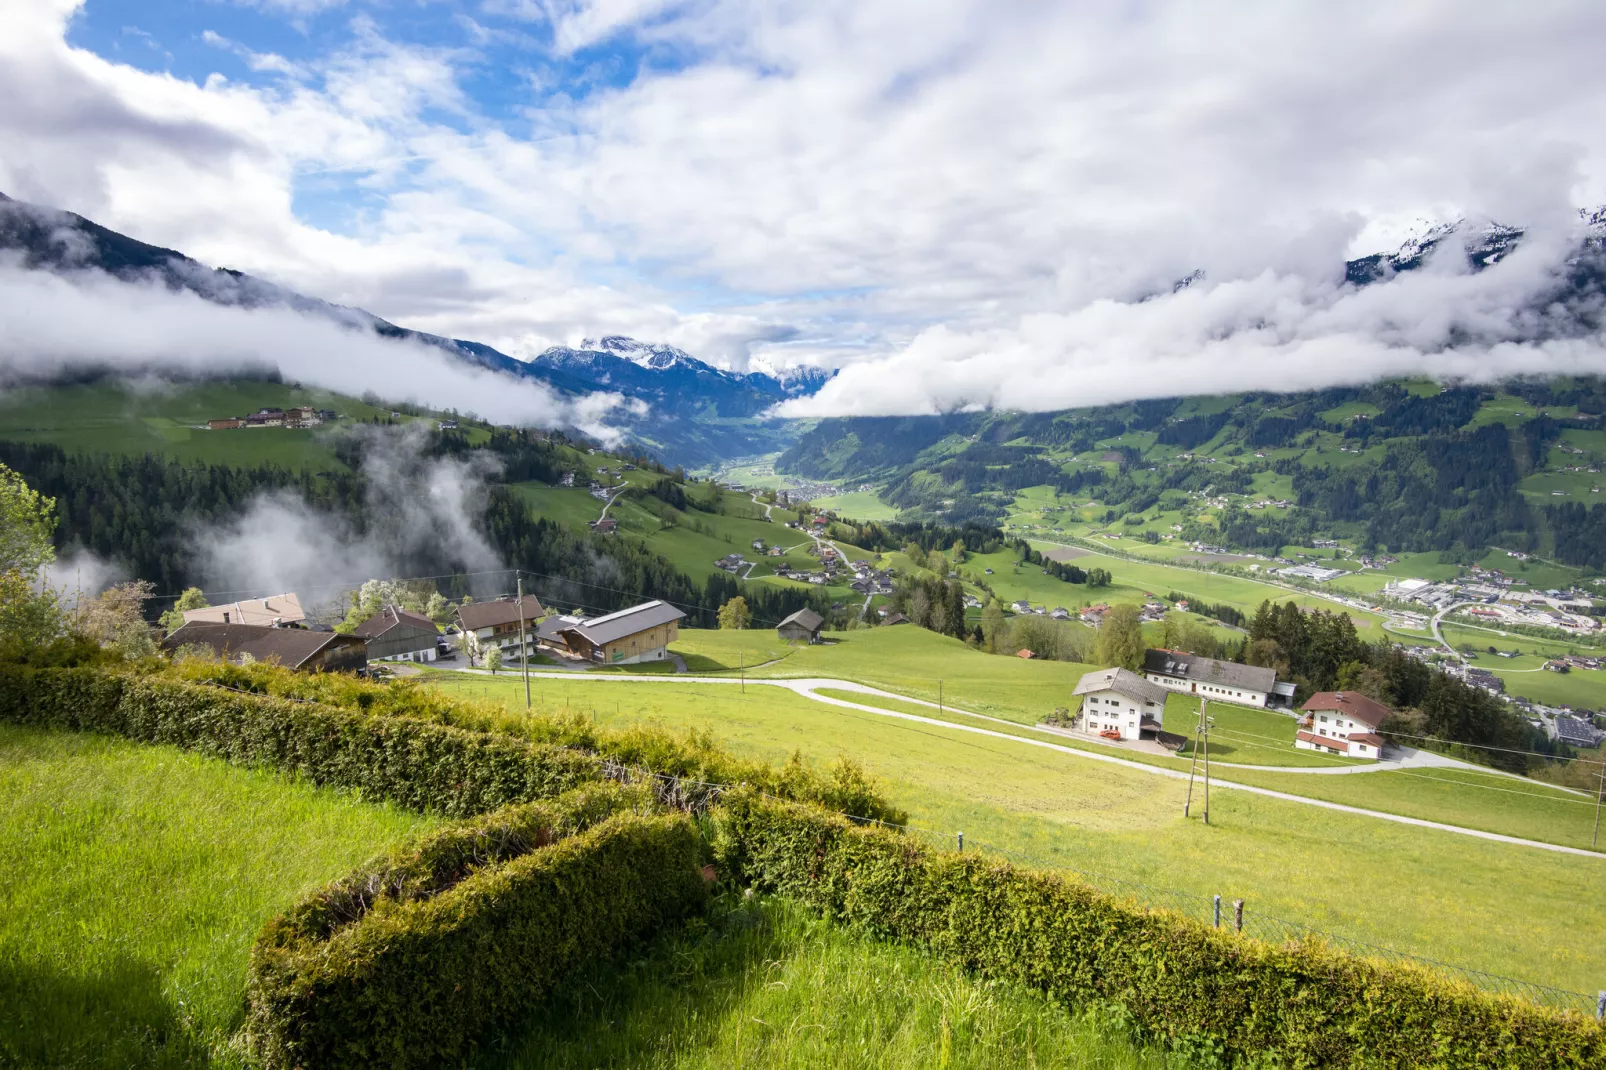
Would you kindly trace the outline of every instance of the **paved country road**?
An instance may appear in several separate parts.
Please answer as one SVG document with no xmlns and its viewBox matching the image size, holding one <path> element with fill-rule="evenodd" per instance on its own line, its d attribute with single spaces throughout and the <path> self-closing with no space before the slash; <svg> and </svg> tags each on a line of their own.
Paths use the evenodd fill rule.
<svg viewBox="0 0 1606 1070">
<path fill-rule="evenodd" d="M 1060 753 L 1080 759 L 1102 762 L 1169 779 L 1187 780 L 1187 772 L 1065 746 L 1012 733 L 880 708 L 816 693 L 821 687 L 934 708 L 936 704 L 910 698 L 851 681 L 830 678 L 746 679 L 746 685 L 779 687 L 820 703 L 877 715 L 1010 741 Z M 1326 801 L 1212 777 L 1212 786 L 1310 806 L 1486 840 L 1572 855 L 1606 860 L 1606 854 Z M 740 678 L 680 675 L 591 675 L 557 672 L 530 672 L 531 678 L 582 680 L 598 683 L 626 682 L 676 685 L 689 683 L 739 686 L 744 682 Z M 1234 765 L 1238 768 L 1266 772 L 1330 775 L 1336 770 L 1322 768 L 1270 767 Z M 1342 773 L 1363 773 L 1403 768 L 1403 762 L 1380 762 L 1369 766 L 1343 766 Z M 1423 760 L 1421 764 L 1453 766 L 1485 773 L 1493 771 L 1431 754 L 1433 761 Z M 954 713 L 1026 730 L 1028 726 L 945 706 Z M 456 670 L 487 675 L 486 670 Z M 1412 755 L 1428 755 L 1415 750 Z"/>
</svg>

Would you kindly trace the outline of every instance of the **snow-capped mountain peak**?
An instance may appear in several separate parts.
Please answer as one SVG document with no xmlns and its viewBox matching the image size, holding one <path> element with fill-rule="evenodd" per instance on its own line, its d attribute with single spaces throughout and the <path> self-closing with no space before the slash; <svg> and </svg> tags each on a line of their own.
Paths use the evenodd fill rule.
<svg viewBox="0 0 1606 1070">
<path fill-rule="evenodd" d="M 682 364 L 699 365 L 703 363 L 677 347 L 661 343 L 645 343 L 626 336 L 611 335 L 596 339 L 583 339 L 580 345 L 580 350 L 600 352 L 628 360 L 644 368 L 663 369 Z"/>
</svg>

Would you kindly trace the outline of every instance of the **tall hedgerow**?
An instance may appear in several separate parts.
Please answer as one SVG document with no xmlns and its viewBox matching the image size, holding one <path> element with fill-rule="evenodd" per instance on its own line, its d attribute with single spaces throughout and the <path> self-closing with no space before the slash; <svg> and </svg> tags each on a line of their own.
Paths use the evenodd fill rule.
<svg viewBox="0 0 1606 1070">
<path fill-rule="evenodd" d="M 1171 912 L 1146 909 L 1057 874 L 1025 871 L 985 857 L 933 851 L 885 830 L 859 826 L 817 809 L 734 792 L 716 812 L 715 856 L 724 874 L 765 891 L 791 896 L 838 920 L 875 934 L 924 946 L 986 976 L 1024 983 L 1076 1004 L 1097 1000 L 1123 1003 L 1149 1032 L 1176 1040 L 1205 1039 L 1235 1057 L 1267 1059 L 1292 1067 L 1504 1067 L 1549 1070 L 1606 1066 L 1606 1030 L 1596 1021 L 1492 994 L 1421 968 L 1357 957 L 1311 942 L 1274 945 L 1234 935 Z"/>
</svg>

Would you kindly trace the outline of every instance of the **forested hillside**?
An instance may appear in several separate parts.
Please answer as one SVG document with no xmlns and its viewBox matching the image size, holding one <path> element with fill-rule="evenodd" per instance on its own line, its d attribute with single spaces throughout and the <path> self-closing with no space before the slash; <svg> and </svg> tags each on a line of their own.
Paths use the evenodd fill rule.
<svg viewBox="0 0 1606 1070">
<path fill-rule="evenodd" d="M 1290 395 L 1251 394 L 1217 398 L 1155 399 L 1116 406 L 1038 414 L 982 413 L 923 419 L 843 419 L 822 421 L 779 459 L 777 469 L 807 477 L 884 483 L 883 498 L 915 518 L 939 517 L 950 522 L 1003 520 L 1020 490 L 1036 486 L 1098 505 L 1111 523 L 1152 511 L 1179 511 L 1183 537 L 1255 551 L 1309 543 L 1318 536 L 1349 539 L 1364 551 L 1452 551 L 1475 556 L 1491 546 L 1543 552 L 1572 565 L 1606 568 L 1606 505 L 1600 498 L 1606 449 L 1606 383 L 1593 378 L 1506 384 L 1497 388 L 1395 382 Z"/>
</svg>

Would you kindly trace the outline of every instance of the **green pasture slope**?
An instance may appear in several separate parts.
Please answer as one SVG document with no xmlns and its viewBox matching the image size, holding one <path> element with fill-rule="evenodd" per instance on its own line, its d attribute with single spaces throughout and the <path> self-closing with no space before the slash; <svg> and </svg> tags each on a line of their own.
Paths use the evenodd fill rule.
<svg viewBox="0 0 1606 1070">
<path fill-rule="evenodd" d="M 1594 991 L 1606 970 L 1606 952 L 1575 935 L 1606 923 L 1606 905 L 1576 890 L 1606 876 L 1606 857 L 1589 860 L 1223 790 L 1212 793 L 1210 827 L 1180 816 L 1187 783 L 1002 739 L 826 705 L 777 688 L 683 681 L 643 682 L 566 676 L 532 681 L 536 711 L 581 713 L 605 724 L 657 723 L 708 731 L 736 752 L 778 761 L 797 753 L 815 764 L 850 755 L 884 782 L 893 801 L 911 812 L 911 823 L 947 842 L 962 830 L 968 843 L 999 849 L 1032 863 L 1088 872 L 1117 892 L 1132 890 L 1125 880 L 1192 895 L 1183 905 L 1202 912 L 1210 894 L 1247 898 L 1252 911 L 1455 964 L 1585 992 Z M 843 633 L 840 647 L 802 647 L 754 676 L 838 676 L 933 700 L 941 677 L 946 700 L 998 716 L 1067 703 L 1078 667 L 990 657 L 911 628 Z M 1512 779 L 1508 794 L 1499 779 L 1472 772 L 1428 780 L 1379 772 L 1337 777 L 1219 768 L 1218 775 L 1296 793 L 1521 836 L 1588 845 L 1590 811 L 1563 792 Z M 431 674 L 436 687 L 521 708 L 524 690 L 517 678 Z M 737 657 L 703 633 L 688 648 L 710 664 L 735 666 Z M 741 654 L 777 651 L 744 638 Z M 1238 746 L 1256 741 L 1237 724 Z M 863 637 L 897 636 L 891 645 Z"/>
<path fill-rule="evenodd" d="M 221 381 L 189 384 L 154 386 L 147 390 L 132 390 L 109 384 L 84 385 L 20 390 L 0 395 L 0 440 L 55 444 L 69 452 L 139 456 L 148 453 L 184 460 L 248 467 L 269 462 L 292 468 L 326 469 L 337 464 L 322 429 L 242 428 L 225 431 L 206 430 L 208 419 L 243 416 L 262 408 L 307 405 L 331 409 L 347 417 L 332 426 L 391 413 L 357 400 L 317 390 L 269 382 Z"/>
<path fill-rule="evenodd" d="M 1107 1070 L 1182 1070 L 1196 1064 L 1185 1055 L 1140 1046 L 1116 1021 L 1073 1012 L 1035 992 L 977 979 L 921 950 L 847 933 L 782 900 L 743 901 L 731 898 L 717 900 L 706 919 L 660 938 L 622 970 L 601 970 L 571 986 L 527 1032 L 505 1070 L 589 1070 L 594 1067 L 652 1067 L 656 1070 L 720 1070 L 732 1066 L 772 1070 L 925 1070 L 932 1068 L 1062 1067 Z"/>
<path fill-rule="evenodd" d="M 102 1067 L 199 1065 L 224 1055 L 228 1038 L 241 1022 L 247 953 L 262 924 L 315 886 L 342 875 L 389 844 L 433 826 L 433 820 L 166 747 L 149 747 L 93 736 L 0 726 L 0 931 L 0 1065 Z"/>
</svg>

